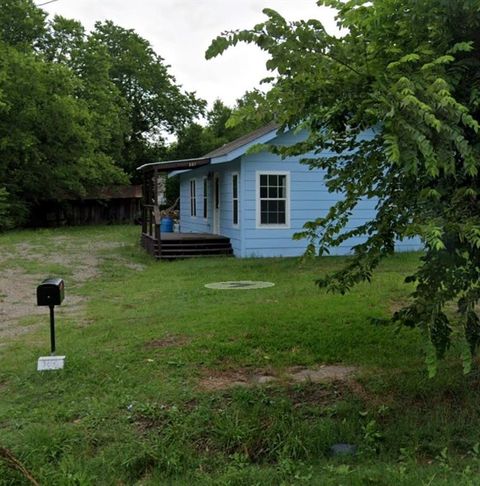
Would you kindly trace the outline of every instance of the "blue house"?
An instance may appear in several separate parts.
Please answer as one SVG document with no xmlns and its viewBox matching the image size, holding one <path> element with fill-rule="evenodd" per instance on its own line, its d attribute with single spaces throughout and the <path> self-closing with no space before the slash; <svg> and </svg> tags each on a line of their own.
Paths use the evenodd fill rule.
<svg viewBox="0 0 480 486">
<path fill-rule="evenodd" d="M 232 253 L 238 257 L 261 257 L 300 256 L 305 250 L 307 242 L 303 240 L 293 240 L 292 235 L 301 230 L 305 222 L 323 216 L 341 195 L 327 191 L 324 179 L 324 172 L 319 169 L 311 169 L 294 157 L 283 159 L 267 150 L 249 153 L 250 147 L 259 144 L 291 145 L 298 142 L 305 134 L 293 132 L 277 133 L 278 126 L 272 123 L 215 150 L 198 159 L 175 161 L 144 165 L 140 168 L 144 173 L 144 191 L 153 206 L 158 197 L 155 193 L 158 173 L 172 171 L 169 176 L 180 177 L 180 234 L 158 233 L 154 210 L 150 228 L 154 241 L 148 241 L 148 221 L 144 221 L 144 227 L 142 239 L 144 246 L 158 257 L 168 257 L 175 245 L 180 256 L 182 240 L 192 256 L 203 253 L 194 251 L 209 242 L 212 252 L 215 244 L 220 253 Z M 350 225 L 357 226 L 371 219 L 375 213 L 375 200 L 365 200 L 360 202 L 351 218 Z M 350 254 L 353 246 L 361 242 L 360 238 L 353 238 L 337 248 L 333 248 L 331 254 L 340 255 Z M 418 241 L 404 241 L 397 244 L 399 252 L 419 249 Z"/>
</svg>

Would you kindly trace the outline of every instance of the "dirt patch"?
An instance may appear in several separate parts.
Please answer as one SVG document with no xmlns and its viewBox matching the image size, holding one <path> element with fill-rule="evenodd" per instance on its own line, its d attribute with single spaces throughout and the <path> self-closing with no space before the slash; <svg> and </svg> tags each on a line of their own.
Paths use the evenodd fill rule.
<svg viewBox="0 0 480 486">
<path fill-rule="evenodd" d="M 122 259 L 122 264 L 127 268 L 134 271 L 141 272 L 145 270 L 146 266 L 142 264 L 139 264 L 130 262 L 123 260 Z"/>
<path fill-rule="evenodd" d="M 398 312 L 404 308 L 409 304 L 409 300 L 403 299 L 405 300 L 393 300 L 389 302 L 389 310 L 392 315 L 397 312 Z"/>
<path fill-rule="evenodd" d="M 179 335 L 168 335 L 163 338 L 150 341 L 144 345 L 148 349 L 158 349 L 182 346 L 188 344 L 191 340 L 187 336 Z"/>
<path fill-rule="evenodd" d="M 244 370 L 238 371 L 220 371 L 208 370 L 200 381 L 200 388 L 206 391 L 214 391 L 223 390 L 234 387 L 241 386 L 246 387 L 254 384 Z"/>
<path fill-rule="evenodd" d="M 393 396 L 389 396 L 383 395 L 380 396 L 370 392 L 365 388 L 363 384 L 353 379 L 351 379 L 346 382 L 347 386 L 351 393 L 361 400 L 363 403 L 367 404 L 372 408 L 377 408 L 385 405 L 389 406 L 393 406 L 395 401 Z"/>
<path fill-rule="evenodd" d="M 356 367 L 336 365 L 325 365 L 318 368 L 295 367 L 289 368 L 287 375 L 295 382 L 304 382 L 321 383 L 327 381 L 340 381 L 345 380 L 356 371 Z"/>
<path fill-rule="evenodd" d="M 221 371 L 217 370 L 204 370 L 199 383 L 199 389 L 206 392 L 226 391 L 235 387 L 251 387 L 263 385 L 276 384 L 282 385 L 282 393 L 286 393 L 294 406 L 301 407 L 306 405 L 319 406 L 326 406 L 334 404 L 346 396 L 354 396 L 362 402 L 372 408 L 378 408 L 382 406 L 394 407 L 395 401 L 393 396 L 378 395 L 367 390 L 364 385 L 355 379 L 355 374 L 359 369 L 352 366 L 334 365 L 325 365 L 317 367 L 291 367 L 281 371 L 255 369 L 245 369 Z M 271 393 L 276 393 L 277 388 L 269 388 Z"/>
<path fill-rule="evenodd" d="M 0 271 L 0 347 L 5 344 L 5 340 L 24 334 L 31 331 L 39 326 L 48 324 L 48 313 L 44 308 L 36 306 L 36 287 L 46 277 L 48 272 L 42 272 L 37 269 L 43 266 L 60 265 L 70 270 L 65 276 L 66 292 L 65 304 L 58 308 L 57 313 L 58 317 L 65 316 L 76 316 L 81 320 L 86 299 L 78 294 L 78 288 L 86 282 L 99 274 L 99 268 L 103 258 L 102 251 L 117 248 L 123 244 L 115 242 L 93 241 L 61 237 L 46 237 L 45 245 L 40 246 L 25 242 L 19 243 L 0 250 L 1 261 L 7 262 L 6 267 Z M 30 267 L 36 269 L 32 271 L 25 270 Z"/>
<path fill-rule="evenodd" d="M 200 388 L 207 391 L 213 391 L 222 390 L 238 386 L 246 387 L 274 383 L 327 383 L 335 381 L 345 381 L 354 374 L 357 368 L 349 366 L 333 365 L 325 365 L 313 368 L 301 367 L 294 367 L 288 368 L 282 372 L 267 370 L 252 370 L 246 369 L 221 371 L 217 370 L 205 370 L 203 373 L 199 383 Z"/>
<path fill-rule="evenodd" d="M 332 405 L 342 399 L 345 394 L 347 387 L 346 383 L 342 381 L 333 381 L 322 385 L 317 383 L 308 383 L 300 387 L 297 385 L 292 385 L 286 389 L 286 393 L 295 407 L 301 407 L 306 405 L 319 406 L 319 405 L 326 406 Z"/>
</svg>

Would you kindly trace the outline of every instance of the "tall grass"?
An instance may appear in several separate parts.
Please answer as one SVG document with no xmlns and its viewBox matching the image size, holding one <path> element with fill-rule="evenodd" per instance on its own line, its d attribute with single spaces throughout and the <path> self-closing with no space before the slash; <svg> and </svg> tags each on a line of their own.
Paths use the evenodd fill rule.
<svg viewBox="0 0 480 486">
<path fill-rule="evenodd" d="M 477 484 L 479 444 L 478 405 L 480 396 L 478 373 L 463 377 L 460 364 L 451 356 L 433 381 L 426 377 L 421 339 L 415 331 L 375 325 L 375 318 L 386 318 L 392 309 L 407 298 L 409 289 L 402 281 L 416 263 L 418 254 L 398 255 L 383 263 L 372 283 L 358 286 L 349 296 L 328 295 L 314 286 L 315 278 L 343 264 L 343 258 L 324 258 L 304 264 L 296 259 L 239 260 L 231 259 L 203 259 L 174 262 L 154 262 L 137 247 L 138 228 L 107 227 L 8 233 L 0 237 L 0 248 L 12 255 L 3 268 L 18 268 L 36 273 L 48 270 L 49 257 L 62 251 L 62 240 L 74 245 L 91 241 L 118 241 L 124 245 L 103 251 L 100 275 L 76 285 L 74 272 L 69 276 L 74 292 L 88 299 L 83 311 L 76 315 L 61 314 L 58 323 L 58 351 L 67 355 L 66 369 L 57 373 L 36 373 L 34 364 L 39 355 L 48 353 L 48 322 L 43 326 L 0 349 L 0 445 L 11 449 L 43 485 L 162 484 L 274 485 L 291 484 Z M 202 386 L 202 379 L 210 373 L 269 372 L 281 377 L 292 366 L 314 366 L 336 362 L 357 367 L 356 379 L 330 383 L 291 383 L 284 379 L 267 385 L 209 390 Z M 211 281 L 236 280 L 272 280 L 273 288 L 243 291 L 214 291 L 203 286 Z M 37 260 L 15 261 L 15 245 L 25 241 L 42 249 Z M 332 457 L 330 447 L 339 441 L 357 445 L 356 456 Z M 22 483 L 20 475 L 0 462 L 0 486 Z"/>
</svg>

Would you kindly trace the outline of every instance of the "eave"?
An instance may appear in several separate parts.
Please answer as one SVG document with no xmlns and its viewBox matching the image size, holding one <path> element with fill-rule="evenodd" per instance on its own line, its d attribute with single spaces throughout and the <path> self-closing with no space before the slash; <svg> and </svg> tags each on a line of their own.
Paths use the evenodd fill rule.
<svg viewBox="0 0 480 486">
<path fill-rule="evenodd" d="M 168 161 L 158 162 L 151 163 L 145 164 L 137 168 L 138 171 L 144 171 L 169 172 L 179 170 L 188 170 L 193 169 L 204 166 L 210 164 L 211 160 L 210 158 L 197 158 L 195 159 L 185 159 Z"/>
</svg>

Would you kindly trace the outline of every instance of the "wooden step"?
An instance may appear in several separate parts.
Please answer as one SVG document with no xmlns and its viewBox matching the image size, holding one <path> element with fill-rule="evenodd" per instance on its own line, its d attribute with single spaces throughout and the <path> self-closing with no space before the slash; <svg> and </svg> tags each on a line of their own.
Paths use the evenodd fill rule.
<svg viewBox="0 0 480 486">
<path fill-rule="evenodd" d="M 231 249 L 231 244 L 201 245 L 181 245 L 161 245 L 161 251 L 163 252 L 173 250 L 184 249 L 185 251 L 192 250 L 196 250 L 200 251 L 205 250 L 214 250 Z"/>
<path fill-rule="evenodd" d="M 204 240 L 200 239 L 192 239 L 184 240 L 178 239 L 180 240 L 165 240 L 161 242 L 162 247 L 167 245 L 171 245 L 175 246 L 180 245 L 227 245 L 231 242 L 227 239 Z"/>
<path fill-rule="evenodd" d="M 161 253 L 183 253 L 181 252 L 188 253 L 192 253 L 213 252 L 217 252 L 232 251 L 231 245 L 224 245 L 220 247 L 207 247 L 209 246 L 201 247 L 186 247 L 182 246 L 172 247 L 167 248 L 163 247 L 161 249 Z"/>
<path fill-rule="evenodd" d="M 185 258 L 204 257 L 233 256 L 233 250 L 229 238 L 217 235 L 185 234 L 182 238 L 181 234 L 177 237 L 171 234 L 167 238 L 163 239 L 159 242 L 148 235 L 142 235 L 141 244 L 148 252 L 157 259 L 169 260 Z"/>
<path fill-rule="evenodd" d="M 225 258 L 232 257 L 233 253 L 231 254 L 202 254 L 184 255 L 186 254 L 178 255 L 170 255 L 157 257 L 157 259 L 166 260 L 178 260 L 182 259 L 199 258 Z"/>
<path fill-rule="evenodd" d="M 186 249 L 182 248 L 168 249 L 169 250 L 162 249 L 161 254 L 166 255 L 173 254 L 171 255 L 186 254 L 212 254 L 219 253 L 217 254 L 224 253 L 232 253 L 233 251 L 231 247 L 226 247 L 222 248 L 215 248 L 193 249 Z"/>
</svg>

